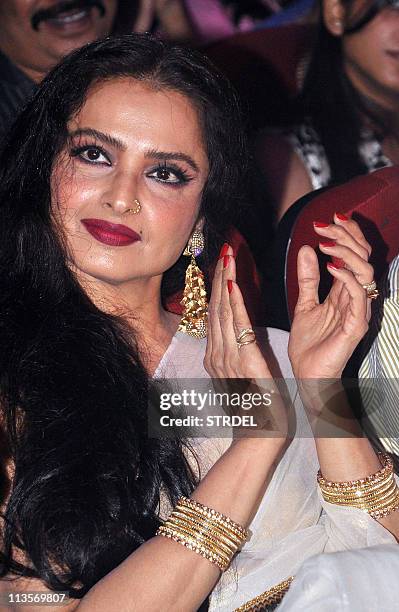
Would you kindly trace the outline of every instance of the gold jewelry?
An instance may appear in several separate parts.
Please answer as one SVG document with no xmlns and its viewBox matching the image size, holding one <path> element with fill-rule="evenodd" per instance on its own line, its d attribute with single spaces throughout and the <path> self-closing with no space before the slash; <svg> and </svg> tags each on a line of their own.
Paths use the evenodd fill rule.
<svg viewBox="0 0 399 612">
<path fill-rule="evenodd" d="M 178 330 L 188 334 L 196 338 L 204 338 L 207 334 L 207 320 L 208 306 L 203 273 L 197 265 L 195 258 L 202 253 L 204 246 L 204 237 L 201 231 L 195 230 L 183 254 L 191 257 L 191 261 L 186 270 L 185 282 L 185 286 L 181 303 L 184 308 L 181 321 Z"/>
<path fill-rule="evenodd" d="M 374 279 L 371 283 L 365 284 L 362 285 L 363 289 L 365 289 L 367 297 L 368 298 L 372 300 L 376 299 L 379 295 L 379 292 L 375 281 Z"/>
<path fill-rule="evenodd" d="M 177 505 L 174 511 L 175 514 L 179 516 L 180 512 L 187 516 L 190 522 L 197 523 L 203 531 L 209 531 L 218 535 L 222 541 L 223 541 L 233 550 L 240 546 L 243 536 L 236 533 L 229 529 L 224 528 L 222 524 L 215 525 L 214 523 L 210 523 L 203 519 L 199 520 L 195 511 L 192 511 L 187 508 L 182 508 L 181 506 Z"/>
<path fill-rule="evenodd" d="M 237 534 L 244 542 L 248 537 L 249 531 L 225 515 L 213 509 L 208 507 L 193 499 L 182 496 L 178 501 L 177 506 L 189 508 L 197 512 L 199 516 L 203 516 L 220 525 L 228 531 Z"/>
<path fill-rule="evenodd" d="M 253 329 L 251 328 L 244 328 L 246 329 L 242 329 L 236 339 L 237 343 L 238 343 L 247 335 L 251 335 L 255 336 L 255 333 Z"/>
<path fill-rule="evenodd" d="M 383 517 L 399 509 L 399 489 L 396 483 L 393 471 L 393 460 L 385 453 L 377 453 L 383 467 L 374 474 L 367 477 L 353 481 L 339 482 L 335 482 L 327 481 L 321 474 L 320 469 L 317 478 L 323 497 L 327 502 L 342 506 L 349 506 L 358 508 L 366 512 L 371 516 L 376 519 Z"/>
<path fill-rule="evenodd" d="M 256 342 L 256 336 L 254 330 L 251 328 L 245 328 L 240 331 L 240 332 L 236 339 L 238 349 L 239 349 L 246 345 Z M 248 340 L 243 340 L 247 336 L 252 336 L 252 338 Z"/>
<path fill-rule="evenodd" d="M 181 497 L 171 515 L 159 528 L 156 535 L 167 537 L 191 549 L 218 566 L 221 571 L 226 571 L 233 557 L 248 537 L 248 531 L 224 515 L 189 498 Z"/>
<path fill-rule="evenodd" d="M 186 537 L 175 530 L 172 530 L 162 525 L 155 534 L 172 539 L 200 555 L 218 566 L 221 571 L 225 571 L 227 569 L 228 565 L 224 559 L 206 547 L 199 545 L 194 538 Z"/>
<path fill-rule="evenodd" d="M 135 206 L 136 205 L 134 209 L 132 208 L 127 209 L 125 212 L 128 213 L 136 214 L 141 210 L 141 206 L 140 202 L 136 199 L 134 201 Z"/>
<path fill-rule="evenodd" d="M 257 596 L 233 611 L 236 612 L 262 612 L 266 606 L 271 606 L 280 603 L 287 592 L 294 578 L 292 575 L 291 577 L 272 587 L 263 593 Z"/>
</svg>

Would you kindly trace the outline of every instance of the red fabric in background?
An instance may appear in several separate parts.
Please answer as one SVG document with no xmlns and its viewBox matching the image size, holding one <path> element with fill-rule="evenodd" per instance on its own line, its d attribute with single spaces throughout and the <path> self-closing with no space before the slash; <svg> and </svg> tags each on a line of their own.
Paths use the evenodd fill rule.
<svg viewBox="0 0 399 612">
<path fill-rule="evenodd" d="M 263 30 L 240 33 L 213 44 L 203 50 L 208 56 L 230 79 L 236 86 L 247 78 L 247 86 L 254 66 L 261 65 L 263 69 L 272 71 L 279 82 L 286 90 L 288 95 L 295 95 L 298 89 L 297 78 L 297 72 L 298 64 L 311 47 L 315 29 L 308 25 L 293 24 L 272 28 L 268 28 Z M 263 83 L 258 82 L 260 89 Z"/>
<path fill-rule="evenodd" d="M 261 297 L 260 280 L 253 257 L 247 243 L 241 234 L 233 227 L 228 233 L 226 239 L 233 249 L 236 261 L 237 278 L 237 282 L 242 292 L 247 310 L 253 326 L 259 326 L 263 325 L 264 310 Z M 183 287 L 180 292 L 171 297 L 167 301 L 166 306 L 169 311 L 178 314 L 182 314 L 182 307 L 180 303 L 183 295 Z M 217 262 L 215 262 L 210 272 L 211 278 L 213 277 L 213 273 Z"/>
</svg>

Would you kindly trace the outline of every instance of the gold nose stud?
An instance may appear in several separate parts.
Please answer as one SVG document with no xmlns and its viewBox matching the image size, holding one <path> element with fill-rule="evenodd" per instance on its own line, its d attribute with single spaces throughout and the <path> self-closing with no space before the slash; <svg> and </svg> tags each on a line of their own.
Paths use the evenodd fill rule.
<svg viewBox="0 0 399 612">
<path fill-rule="evenodd" d="M 139 201 L 139 200 L 136 199 L 134 200 L 135 208 L 130 208 L 125 211 L 127 213 L 137 214 L 141 209 L 141 205 Z"/>
</svg>

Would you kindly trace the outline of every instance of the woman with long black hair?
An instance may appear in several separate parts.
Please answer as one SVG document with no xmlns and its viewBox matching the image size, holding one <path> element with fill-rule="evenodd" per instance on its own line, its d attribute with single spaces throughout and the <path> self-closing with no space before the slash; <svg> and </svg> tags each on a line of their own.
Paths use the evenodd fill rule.
<svg viewBox="0 0 399 612">
<path fill-rule="evenodd" d="M 321 0 L 318 31 L 298 103 L 298 115 L 293 126 L 286 128 L 284 132 L 263 137 L 259 140 L 259 161 L 264 169 L 279 219 L 288 208 L 305 193 L 335 183 L 342 183 L 356 176 L 399 162 L 399 13 L 397 3 L 393 0 Z"/>
<path fill-rule="evenodd" d="M 67 610 L 196 610 L 210 596 L 210 610 L 229 611 L 266 590 L 261 601 L 283 594 L 303 560 L 316 553 L 394 541 L 399 531 L 399 493 L 388 456 L 378 457 L 365 437 L 313 438 L 325 400 L 340 393 L 339 378 L 349 356 L 367 328 L 373 271 L 367 260 L 370 249 L 356 223 L 337 219 L 327 228 L 314 228 L 321 237 L 336 240 L 334 255 L 343 258 L 349 269 L 329 268 L 336 281 L 325 304 L 317 304 L 318 267 L 315 252 L 304 247 L 298 261 L 300 296 L 290 342 L 290 357 L 305 405 L 295 393 L 291 411 L 272 376 L 294 377 L 287 356 L 287 334 L 271 329 L 262 353 L 255 340 L 235 276 L 235 262 L 231 246 L 223 244 L 216 268 L 207 318 L 204 278 L 197 265 L 210 266 L 245 185 L 246 156 L 236 99 L 227 83 L 199 55 L 145 36 L 133 35 L 94 43 L 70 55 L 46 79 L 14 127 L 0 161 L 0 390 L 3 438 L 1 597 L 11 611 L 20 592 L 44 591 L 51 598 L 51 592 L 68 591 Z M 249 379 L 274 398 L 269 412 L 262 412 L 266 436 L 217 439 L 186 440 L 180 437 L 150 437 L 148 427 L 149 381 L 160 378 Z M 165 310 L 166 297 L 185 283 L 183 320 Z M 316 392 L 306 381 L 323 379 Z M 365 505 L 355 498 L 358 490 L 367 496 Z M 320 491 L 315 477 L 320 465 Z"/>
</svg>

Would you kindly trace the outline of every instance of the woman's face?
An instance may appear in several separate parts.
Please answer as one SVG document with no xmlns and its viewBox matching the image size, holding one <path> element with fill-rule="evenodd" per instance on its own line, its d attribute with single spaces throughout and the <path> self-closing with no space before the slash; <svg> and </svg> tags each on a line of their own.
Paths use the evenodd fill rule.
<svg viewBox="0 0 399 612">
<path fill-rule="evenodd" d="M 346 71 L 355 86 L 364 94 L 385 106 L 391 107 L 393 103 L 397 108 L 399 92 L 399 10 L 391 7 L 387 7 L 380 10 L 375 17 L 358 31 L 343 37 L 343 51 Z M 362 12 L 366 3 L 365 0 L 356 0 L 351 4 L 345 20 L 346 25 L 350 24 L 354 16 Z"/>
<path fill-rule="evenodd" d="M 96 279 L 115 285 L 160 275 L 173 265 L 181 254 L 197 222 L 202 193 L 208 174 L 208 161 L 197 111 L 188 98 L 175 91 L 153 89 L 147 84 L 128 77 L 101 83 L 92 87 L 81 110 L 68 124 L 70 140 L 55 163 L 51 182 L 53 216 L 65 239 L 73 268 L 87 279 Z M 138 207 L 136 201 L 140 201 L 140 211 L 133 213 Z"/>
</svg>

